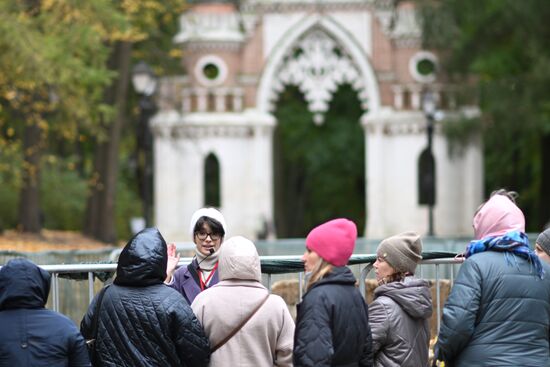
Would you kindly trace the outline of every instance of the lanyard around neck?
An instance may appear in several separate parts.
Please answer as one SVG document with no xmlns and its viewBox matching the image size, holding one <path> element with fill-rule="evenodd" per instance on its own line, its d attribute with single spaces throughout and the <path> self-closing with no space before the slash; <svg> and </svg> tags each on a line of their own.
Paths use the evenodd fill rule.
<svg viewBox="0 0 550 367">
<path fill-rule="evenodd" d="M 212 270 L 206 279 L 207 280 L 203 280 L 203 274 L 199 267 L 199 272 L 198 272 L 201 290 L 202 292 L 206 288 L 213 275 L 217 269 L 219 264 L 217 261 L 216 263 Z"/>
</svg>

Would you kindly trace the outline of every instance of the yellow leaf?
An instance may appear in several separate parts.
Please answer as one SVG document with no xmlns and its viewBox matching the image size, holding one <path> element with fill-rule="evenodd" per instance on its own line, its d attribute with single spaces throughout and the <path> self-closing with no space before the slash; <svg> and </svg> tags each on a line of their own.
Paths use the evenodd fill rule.
<svg viewBox="0 0 550 367">
<path fill-rule="evenodd" d="M 4 97 L 9 101 L 10 101 L 16 98 L 17 94 L 17 92 L 12 90 L 5 93 Z"/>
<path fill-rule="evenodd" d="M 49 125 L 47 121 L 41 118 L 39 119 L 38 120 L 38 125 L 41 130 L 47 131 L 49 129 Z"/>
<path fill-rule="evenodd" d="M 43 9 L 43 10 L 47 11 L 53 8 L 55 4 L 55 0 L 42 0 L 41 5 L 41 6 Z"/>
<path fill-rule="evenodd" d="M 169 56 L 173 58 L 181 58 L 182 56 L 182 50 L 178 48 L 174 48 L 169 51 Z"/>
</svg>

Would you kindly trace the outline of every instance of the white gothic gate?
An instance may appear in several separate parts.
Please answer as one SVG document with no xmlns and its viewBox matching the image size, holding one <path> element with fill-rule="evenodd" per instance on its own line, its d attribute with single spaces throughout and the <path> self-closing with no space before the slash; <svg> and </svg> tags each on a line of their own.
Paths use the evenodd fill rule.
<svg viewBox="0 0 550 367">
<path fill-rule="evenodd" d="M 230 235 L 239 234 L 254 238 L 273 222 L 273 174 L 272 139 L 275 122 L 272 109 L 279 92 L 288 84 L 297 85 L 304 94 L 316 123 L 322 123 L 329 102 L 338 85 L 349 82 L 357 92 L 366 112 L 360 122 L 365 130 L 367 238 L 379 238 L 407 230 L 427 232 L 427 208 L 417 204 L 417 160 L 426 143 L 426 120 L 420 108 L 421 92 L 428 87 L 452 114 L 457 113 L 449 87 L 437 82 L 434 72 L 422 73 L 420 65 L 427 62 L 436 65 L 437 59 L 432 53 L 420 49 L 420 36 L 413 9 L 406 5 L 393 12 L 377 0 L 319 0 L 314 3 L 291 0 L 242 0 L 240 10 L 229 3 L 207 3 L 194 5 L 180 17 L 180 31 L 174 39 L 183 49 L 182 65 L 186 75 L 161 79 L 158 97 L 160 110 L 151 123 L 155 138 L 155 222 L 170 241 L 191 240 L 186 227 L 194 210 L 204 205 L 206 157 L 217 159 L 219 167 L 219 205 L 227 220 Z M 437 185 L 435 213 L 435 233 L 441 236 L 470 234 L 471 215 L 482 199 L 482 159 L 479 141 L 472 142 L 456 155 L 450 155 L 440 127 L 436 126 L 433 149 L 436 160 Z"/>
</svg>

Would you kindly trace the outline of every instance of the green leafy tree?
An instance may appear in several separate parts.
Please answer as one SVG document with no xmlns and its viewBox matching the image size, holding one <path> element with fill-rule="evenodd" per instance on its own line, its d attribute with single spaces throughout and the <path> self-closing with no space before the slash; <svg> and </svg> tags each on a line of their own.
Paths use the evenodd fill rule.
<svg viewBox="0 0 550 367">
<path fill-rule="evenodd" d="M 171 40 L 177 25 L 176 19 L 183 9 L 183 2 L 175 0 L 128 0 L 115 3 L 117 7 L 131 26 L 128 31 L 119 39 L 109 44 L 111 52 L 108 63 L 109 69 L 116 72 L 116 76 L 104 92 L 104 103 L 114 107 L 115 113 L 103 119 L 100 123 L 106 135 L 98 138 L 95 147 L 93 166 L 89 187 L 90 191 L 87 202 L 84 229 L 85 234 L 107 242 L 112 242 L 117 238 L 116 227 L 116 204 L 117 183 L 119 176 L 119 159 L 122 135 L 132 115 L 128 102 L 132 95 L 129 90 L 130 75 L 133 61 L 137 59 L 147 60 L 155 66 L 158 74 L 163 74 L 174 69 L 177 64 L 171 56 L 180 56 L 175 52 L 171 52 L 173 47 Z"/>
<path fill-rule="evenodd" d="M 0 143 L 2 150 L 2 170 L 4 175 L 14 172 L 19 177 L 19 227 L 24 231 L 39 232 L 41 228 L 39 187 L 42 157 L 47 148 L 48 136 L 55 135 L 61 138 L 71 140 L 77 139 L 79 126 L 85 126 L 92 130 L 99 116 L 108 114 L 109 110 L 100 100 L 101 92 L 110 81 L 113 75 L 104 65 L 109 52 L 105 46 L 104 41 L 116 34 L 115 29 L 125 29 L 125 20 L 113 11 L 111 2 L 104 0 L 83 3 L 66 0 L 21 1 L 0 1 L 0 49 Z M 23 156 L 20 165 L 13 165 L 19 154 Z"/>
<path fill-rule="evenodd" d="M 466 86 L 469 96 L 477 100 L 483 112 L 482 124 L 485 154 L 486 192 L 502 186 L 520 192 L 519 202 L 526 214 L 529 231 L 539 231 L 550 219 L 550 136 L 550 37 L 548 22 L 550 18 L 550 2 L 542 0 L 519 1 L 511 0 L 443 0 L 439 1 L 419 1 L 426 46 L 439 50 L 443 58 L 443 70 L 452 82 Z"/>
<path fill-rule="evenodd" d="M 176 27 L 176 19 L 183 7 L 182 1 L 132 0 L 80 2 L 72 0 L 19 0 L 0 3 L 0 48 L 0 178 L 3 184 L 0 194 L 0 201 L 10 204 L 11 208 L 1 210 L 5 225 L 16 225 L 24 231 L 39 232 L 43 224 L 60 228 L 74 228 L 78 213 L 82 213 L 84 205 L 76 202 L 87 198 L 86 232 L 97 238 L 111 242 L 116 238 L 116 227 L 128 220 L 129 213 L 135 213 L 136 206 L 125 202 L 134 199 L 134 186 L 119 182 L 134 179 L 125 167 L 121 178 L 119 161 L 125 162 L 133 146 L 134 134 L 122 134 L 129 116 L 135 113 L 133 94 L 128 91 L 131 67 L 134 58 L 148 60 L 160 75 L 179 66 L 171 39 Z M 56 185 L 73 185 L 63 193 L 72 197 L 55 196 L 65 188 Z M 83 196 L 82 181 L 87 181 L 90 193 Z M 17 219 L 13 220 L 13 204 L 19 207 Z M 41 173 L 43 167 L 48 170 L 42 184 Z M 68 205 L 59 205 L 57 198 L 65 199 Z M 121 208 L 115 208 L 115 202 L 125 201 Z M 116 193 L 121 190 L 125 191 L 118 199 Z"/>
<path fill-rule="evenodd" d="M 365 191 L 364 134 L 359 121 L 363 112 L 356 92 L 348 85 L 341 85 L 334 94 L 323 124 L 315 126 L 302 94 L 297 87 L 289 86 L 280 95 L 275 115 L 279 121 L 275 134 L 275 201 L 277 234 L 282 237 L 304 237 L 310 229 L 324 221 L 337 217 L 346 217 L 354 220 L 358 227 L 359 233 L 363 232 L 365 220 Z"/>
</svg>

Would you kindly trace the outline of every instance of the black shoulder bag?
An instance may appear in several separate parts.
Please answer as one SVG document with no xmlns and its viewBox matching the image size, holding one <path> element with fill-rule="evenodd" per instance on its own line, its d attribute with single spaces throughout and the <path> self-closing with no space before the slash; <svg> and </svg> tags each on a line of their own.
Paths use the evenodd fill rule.
<svg viewBox="0 0 550 367">
<path fill-rule="evenodd" d="M 92 321 L 92 339 L 86 340 L 86 344 L 88 349 L 89 356 L 92 366 L 96 366 L 97 363 L 96 342 L 98 330 L 99 319 L 102 301 L 107 289 L 111 285 L 107 285 L 99 292 L 96 305 L 96 309 L 93 316 Z"/>
</svg>

